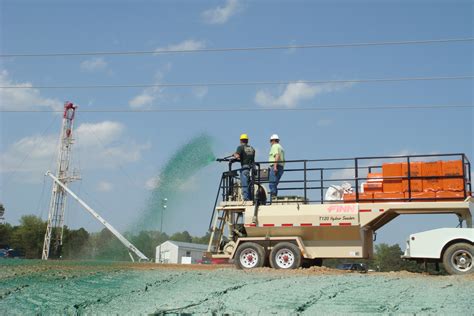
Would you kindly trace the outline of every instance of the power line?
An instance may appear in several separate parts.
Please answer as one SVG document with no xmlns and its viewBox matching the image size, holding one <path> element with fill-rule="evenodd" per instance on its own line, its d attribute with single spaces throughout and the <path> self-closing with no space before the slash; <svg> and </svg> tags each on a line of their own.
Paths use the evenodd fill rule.
<svg viewBox="0 0 474 316">
<path fill-rule="evenodd" d="M 382 46 L 405 45 L 435 44 L 440 43 L 447 43 L 466 42 L 473 41 L 474 38 L 470 37 L 468 38 L 456 38 L 440 39 L 418 40 L 396 41 L 367 42 L 322 44 L 287 45 L 271 46 L 245 47 L 210 48 L 188 49 L 168 49 L 146 50 L 124 51 L 95 51 L 73 52 L 34 53 L 14 53 L 0 54 L 0 58 L 13 57 L 60 57 L 83 56 L 108 55 L 144 55 L 167 54 L 192 53 L 225 52 L 254 51 L 271 50 L 302 49 L 335 48 L 360 47 L 369 46 Z"/>
<path fill-rule="evenodd" d="M 395 82 L 418 81 L 460 80 L 465 80 L 474 79 L 474 76 L 442 76 L 440 77 L 412 77 L 390 78 L 357 79 L 339 80 L 304 80 L 282 81 L 257 81 L 235 82 L 218 82 L 196 83 L 167 83 L 145 84 L 129 84 L 107 85 L 74 85 L 52 86 L 0 86 L 0 89 L 87 89 L 110 88 L 138 88 L 161 87 L 193 87 L 216 86 L 240 86 L 263 85 L 271 85 L 294 84 L 298 83 L 313 84 L 349 83 L 372 83 Z"/>
<path fill-rule="evenodd" d="M 344 106 L 322 107 L 292 108 L 247 108 L 243 107 L 227 108 L 167 108 L 141 109 L 112 108 L 94 109 L 87 109 L 79 111 L 82 113 L 136 113 L 181 112 L 293 112 L 316 111 L 323 111 L 356 110 L 394 110 L 429 109 L 463 109 L 474 108 L 474 105 L 402 105 L 400 106 Z M 63 112 L 58 110 L 0 110 L 0 112 L 7 113 L 48 113 Z"/>
</svg>

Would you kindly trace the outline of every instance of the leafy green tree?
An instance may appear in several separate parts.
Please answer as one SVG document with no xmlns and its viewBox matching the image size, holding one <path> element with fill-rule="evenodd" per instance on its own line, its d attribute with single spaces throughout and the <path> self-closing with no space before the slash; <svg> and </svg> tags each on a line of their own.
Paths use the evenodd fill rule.
<svg viewBox="0 0 474 316">
<path fill-rule="evenodd" d="M 403 260 L 401 257 L 403 254 L 403 252 L 398 244 L 390 246 L 386 244 L 382 243 L 375 246 L 375 257 L 371 265 L 376 269 L 380 271 L 399 271 L 404 270 L 413 272 L 417 272 L 421 271 L 420 266 L 416 262 Z"/>
<path fill-rule="evenodd" d="M 92 258 L 106 260 L 113 260 L 120 261 L 129 260 L 129 256 L 127 250 L 123 245 L 111 232 L 104 228 L 99 233 L 93 234 L 91 245 L 91 254 Z"/>
<path fill-rule="evenodd" d="M 11 239 L 11 247 L 24 252 L 25 258 L 41 258 L 44 236 L 46 228 L 46 223 L 40 218 L 36 216 L 32 215 L 21 216 L 19 227 L 13 232 Z"/>
<path fill-rule="evenodd" d="M 184 231 L 182 232 L 178 232 L 172 235 L 171 234 L 170 240 L 182 242 L 187 242 L 191 243 L 193 239 L 192 238 L 188 231 Z"/>
<path fill-rule="evenodd" d="M 375 249 L 376 255 L 374 260 L 374 264 L 378 270 L 383 271 L 400 271 L 402 266 L 402 261 L 400 257 L 403 253 L 399 245 L 397 244 L 390 246 L 384 243 L 375 245 Z"/>
<path fill-rule="evenodd" d="M 198 237 L 192 237 L 192 243 L 201 244 L 208 244 L 211 236 L 210 232 L 207 232 L 204 236 Z"/>
<path fill-rule="evenodd" d="M 14 229 L 9 223 L 4 223 L 6 224 L 0 224 L 0 247 L 3 246 L 9 246 L 11 242 L 11 239 Z"/>
<path fill-rule="evenodd" d="M 64 230 L 63 245 L 62 254 L 63 258 L 72 259 L 76 259 L 83 258 L 87 254 L 89 246 L 89 233 L 83 228 L 76 230 L 69 230 L 66 226 Z"/>
</svg>

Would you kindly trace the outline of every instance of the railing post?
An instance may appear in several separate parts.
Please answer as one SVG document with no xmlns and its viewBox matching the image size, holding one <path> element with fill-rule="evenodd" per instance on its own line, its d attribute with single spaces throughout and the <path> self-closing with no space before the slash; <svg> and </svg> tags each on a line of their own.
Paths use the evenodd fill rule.
<svg viewBox="0 0 474 316">
<path fill-rule="evenodd" d="M 319 203 L 323 204 L 324 202 L 324 197 L 323 193 L 324 187 L 324 180 L 323 171 L 324 171 L 322 167 L 320 170 L 320 188 L 321 186 L 320 192 L 320 196 L 321 202 Z"/>
<path fill-rule="evenodd" d="M 358 168 L 358 158 L 356 158 L 354 159 L 355 163 L 355 188 L 356 198 L 356 202 L 359 202 L 359 184 L 358 177 L 359 179 Z"/>
<path fill-rule="evenodd" d="M 413 200 L 412 199 L 411 188 L 411 165 L 410 158 L 411 157 L 407 156 L 407 162 L 408 180 L 408 185 L 409 201 Z M 403 178 L 402 180 L 402 189 L 403 187 Z"/>
<path fill-rule="evenodd" d="M 304 164 L 304 202 L 306 205 L 307 197 L 307 162 L 305 159 Z"/>
<path fill-rule="evenodd" d="M 468 170 L 468 179 L 469 193 L 472 194 L 472 184 L 471 169 L 471 165 L 469 161 L 467 162 Z"/>
<path fill-rule="evenodd" d="M 467 197 L 466 183 L 465 164 L 465 156 L 466 155 L 462 154 L 462 169 L 463 183 L 463 187 L 464 194 L 463 196 L 465 200 Z M 469 170 L 469 174 L 470 176 L 470 172 Z"/>
</svg>

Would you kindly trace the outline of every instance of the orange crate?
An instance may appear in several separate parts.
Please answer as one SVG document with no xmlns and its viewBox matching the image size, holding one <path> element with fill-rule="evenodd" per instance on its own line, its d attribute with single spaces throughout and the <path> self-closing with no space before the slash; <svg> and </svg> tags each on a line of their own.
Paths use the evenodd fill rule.
<svg viewBox="0 0 474 316">
<path fill-rule="evenodd" d="M 364 183 L 363 186 L 364 192 L 382 192 L 383 190 L 383 186 L 382 182 L 367 182 L 369 183 Z"/>
<path fill-rule="evenodd" d="M 405 198 L 404 193 L 400 192 L 394 193 L 388 193 L 382 192 L 384 193 L 378 192 L 380 193 L 374 193 L 374 200 L 402 200 Z"/>
<path fill-rule="evenodd" d="M 463 165 L 461 160 L 453 160 L 451 161 L 443 161 L 442 164 L 442 174 L 445 176 L 462 176 L 463 174 Z"/>
<path fill-rule="evenodd" d="M 441 199 L 445 198 L 443 199 L 464 199 L 464 192 L 460 192 L 444 191 L 440 191 L 436 192 L 436 197 Z"/>
<path fill-rule="evenodd" d="M 366 181 L 371 182 L 382 182 L 383 180 L 383 173 L 369 173 L 367 177 L 369 179 Z"/>
<path fill-rule="evenodd" d="M 384 163 L 382 166 L 384 180 L 383 183 L 383 193 L 395 193 L 402 192 L 402 179 L 389 179 L 391 178 L 402 177 L 402 163 Z"/>
<path fill-rule="evenodd" d="M 359 193 L 359 201 L 368 202 L 372 202 L 373 200 L 373 195 L 374 194 L 365 192 L 363 193 Z M 356 194 L 354 193 L 350 193 L 352 194 L 344 194 L 343 199 L 345 203 L 355 203 L 356 201 Z"/>
<path fill-rule="evenodd" d="M 442 172 L 443 176 L 459 176 L 462 178 L 455 178 L 443 179 L 443 191 L 464 191 L 464 185 L 462 177 L 463 173 L 463 164 L 461 160 L 453 160 L 451 161 L 442 161 Z"/>
<path fill-rule="evenodd" d="M 402 180 L 384 180 L 383 185 L 383 192 L 386 193 L 398 193 L 402 192 L 403 189 Z"/>
<path fill-rule="evenodd" d="M 365 193 L 359 193 L 359 199 L 365 201 L 370 201 L 368 200 L 372 201 L 373 199 L 373 193 L 367 192 L 363 192 Z"/>
<path fill-rule="evenodd" d="M 415 203 L 416 202 L 421 202 L 425 200 L 428 201 L 434 201 L 436 198 L 436 192 L 412 192 L 411 197 L 412 199 L 416 199 Z M 405 198 L 407 199 L 409 198 L 409 194 L 407 191 L 405 194 Z"/>
<path fill-rule="evenodd" d="M 422 175 L 422 162 L 410 162 L 410 176 L 413 177 L 421 177 Z M 423 190 L 423 183 L 422 179 L 414 179 L 410 181 L 411 189 L 412 192 L 422 192 Z M 404 177 L 408 177 L 408 163 L 402 163 L 402 174 Z M 403 192 L 408 192 L 408 180 L 406 179 L 407 180 L 403 180 Z"/>
<path fill-rule="evenodd" d="M 464 186 L 463 179 L 443 179 L 443 190 L 446 191 L 464 191 Z"/>
<path fill-rule="evenodd" d="M 384 180 L 385 178 L 396 177 L 401 177 L 402 175 L 402 170 L 401 163 L 384 163 L 382 166 L 383 176 Z"/>
<path fill-rule="evenodd" d="M 424 162 L 422 165 L 422 176 L 427 177 L 437 177 L 435 176 L 442 177 L 442 161 L 437 161 L 435 162 Z M 439 178 L 432 178 L 430 179 L 423 179 L 423 190 L 427 192 L 432 191 L 434 192 L 443 190 L 443 179 Z"/>
</svg>

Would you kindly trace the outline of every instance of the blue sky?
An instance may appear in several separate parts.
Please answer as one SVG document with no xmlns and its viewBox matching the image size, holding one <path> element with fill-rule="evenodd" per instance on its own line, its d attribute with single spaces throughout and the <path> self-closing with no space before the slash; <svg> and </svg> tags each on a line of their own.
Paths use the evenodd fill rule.
<svg viewBox="0 0 474 316">
<path fill-rule="evenodd" d="M 473 80 L 457 81 L 403 82 L 394 83 L 258 86 L 193 88 L 63 89 L 0 90 L 0 109 L 57 109 L 67 99 L 79 104 L 76 125 L 76 141 L 73 164 L 80 170 L 83 180 L 71 186 L 120 230 L 126 230 L 146 204 L 154 178 L 170 156 L 193 136 L 206 133 L 213 137 L 216 156 L 229 155 L 235 148 L 242 131 L 249 134 L 260 161 L 266 158 L 269 135 L 279 133 L 287 153 L 287 159 L 307 159 L 413 153 L 464 152 L 473 160 L 473 109 L 438 109 L 315 111 L 311 112 L 127 113 L 81 113 L 80 110 L 113 108 L 134 109 L 166 108 L 243 107 L 259 108 L 278 107 L 293 108 L 346 106 L 473 105 Z M 0 49 L 2 54 L 19 53 L 184 49 L 389 41 L 473 37 L 473 5 L 471 1 L 111 1 L 4 1 L 0 1 Z M 240 52 L 119 56 L 4 58 L 0 60 L 0 78 L 2 85 L 50 85 L 121 84 L 189 82 L 323 80 L 473 75 L 473 43 L 466 43 Z M 43 177 L 44 171 L 53 167 L 60 124 L 59 115 L 49 113 L 4 113 L 0 114 L 1 128 L 0 154 L 2 159 L 0 198 L 7 208 L 6 219 L 15 224 L 23 214 L 37 214 L 46 218 L 51 182 Z M 193 234 L 203 234 L 206 230 L 222 166 L 216 163 L 200 171 L 179 189 L 184 201 L 165 218 L 166 232 L 188 229 Z M 435 227 L 456 225 L 454 216 L 401 217 L 381 230 L 378 241 L 401 244 L 408 234 Z M 102 228 L 72 201 L 68 209 L 67 226 L 96 230 Z"/>
</svg>

